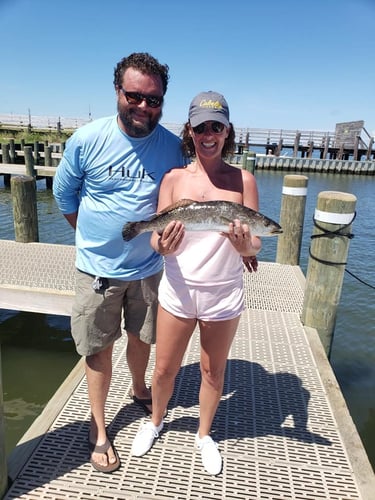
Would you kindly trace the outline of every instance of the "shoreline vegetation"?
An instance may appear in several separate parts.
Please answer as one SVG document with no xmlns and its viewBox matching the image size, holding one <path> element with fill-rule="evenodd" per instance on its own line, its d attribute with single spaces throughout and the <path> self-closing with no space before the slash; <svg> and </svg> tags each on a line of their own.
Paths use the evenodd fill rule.
<svg viewBox="0 0 375 500">
<path fill-rule="evenodd" d="M 348 122 L 348 128 L 341 132 L 340 126 L 345 124 L 336 124 L 336 132 L 271 130 L 267 129 L 235 129 L 236 137 L 236 149 L 235 156 L 242 155 L 241 161 L 246 169 L 254 170 L 255 162 L 261 169 L 265 160 L 266 167 L 271 167 L 276 165 L 267 165 L 271 159 L 283 161 L 286 157 L 287 165 L 277 165 L 289 170 L 295 168 L 299 170 L 319 170 L 342 171 L 342 162 L 344 162 L 344 170 L 374 174 L 375 166 L 375 150 L 374 146 L 375 138 L 370 136 L 365 129 L 362 122 Z M 50 144 L 54 144 L 54 149 L 59 144 L 63 145 L 77 129 L 90 121 L 72 122 L 66 123 L 59 119 L 55 127 L 45 124 L 34 125 L 30 123 L 7 123 L 0 120 L 0 147 L 10 142 L 21 144 L 21 150 L 27 145 L 41 143 L 40 147 L 42 152 Z M 169 130 L 179 136 L 181 132 L 179 125 L 162 123 Z M 289 165 L 291 159 L 295 161 L 301 161 L 303 165 Z M 361 137 L 361 133 L 366 135 L 367 143 Z M 317 160 L 323 160 L 322 164 L 315 165 Z M 233 162 L 238 164 L 238 158 Z M 352 164 L 346 165 L 349 160 Z M 349 127 L 351 123 L 353 130 Z"/>
<path fill-rule="evenodd" d="M 64 142 L 74 133 L 75 129 L 66 129 L 59 131 L 47 130 L 39 129 L 35 129 L 28 127 L 4 127 L 0 124 L 0 143 L 5 143 L 12 139 L 19 141 L 23 141 L 27 143 L 40 142 L 44 142 L 46 141 L 54 143 L 55 142 Z"/>
</svg>

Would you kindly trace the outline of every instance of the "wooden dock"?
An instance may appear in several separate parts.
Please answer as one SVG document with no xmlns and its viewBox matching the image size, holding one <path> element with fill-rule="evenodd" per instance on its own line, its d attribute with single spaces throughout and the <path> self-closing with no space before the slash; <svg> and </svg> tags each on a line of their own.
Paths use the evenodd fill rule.
<svg viewBox="0 0 375 500">
<path fill-rule="evenodd" d="M 322 160 L 354 160 L 354 161 L 375 159 L 374 137 L 370 135 L 364 126 L 364 121 L 359 121 L 337 123 L 334 132 L 326 131 L 321 131 L 262 129 L 241 129 L 236 132 L 236 142 L 242 147 L 246 149 L 253 147 L 264 148 L 264 153 L 276 156 L 287 156 L 295 158 L 312 158 L 317 156 Z"/>
<path fill-rule="evenodd" d="M 373 500 L 375 488 L 374 475 L 316 331 L 301 324 L 300 317 L 303 300 L 305 279 L 299 267 L 261 262 L 257 273 L 244 273 L 246 305 L 229 357 L 224 392 L 213 426 L 214 437 L 218 442 L 224 461 L 223 473 L 216 477 L 205 475 L 193 445 L 198 420 L 199 358 L 199 335 L 194 335 L 189 345 L 176 383 L 163 433 L 148 454 L 141 458 L 130 457 L 131 443 L 143 420 L 143 414 L 127 396 L 131 381 L 126 362 L 126 336 L 116 343 L 114 355 L 114 374 L 107 405 L 109 433 L 121 457 L 122 467 L 112 475 L 105 475 L 94 471 L 88 461 L 87 438 L 90 413 L 83 367 L 81 361 L 16 447 L 9 459 L 10 488 L 3 499 L 112 499 L 141 500 L 162 499 L 311 500 Z M 69 315 L 74 285 L 74 247 L 0 240 L 0 307 Z M 150 381 L 154 362 L 153 353 L 147 375 Z"/>
</svg>

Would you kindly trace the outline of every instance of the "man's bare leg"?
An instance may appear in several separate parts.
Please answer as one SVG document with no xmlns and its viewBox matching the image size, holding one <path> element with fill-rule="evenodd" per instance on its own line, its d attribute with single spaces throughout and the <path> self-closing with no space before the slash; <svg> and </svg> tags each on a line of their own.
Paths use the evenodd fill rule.
<svg viewBox="0 0 375 500">
<path fill-rule="evenodd" d="M 132 395 L 140 399 L 151 399 L 151 394 L 149 388 L 146 386 L 145 377 L 151 350 L 151 345 L 144 342 L 135 335 L 130 332 L 127 332 L 128 340 L 126 353 L 128 366 L 132 377 Z M 147 405 L 150 411 L 152 411 L 152 405 Z"/>
<path fill-rule="evenodd" d="M 90 441 L 99 445 L 103 445 L 107 438 L 105 420 L 105 405 L 109 390 L 112 374 L 112 354 L 113 346 L 111 345 L 103 351 L 93 355 L 87 356 L 85 366 L 88 388 L 88 394 L 91 408 Z M 99 464 L 104 466 L 108 465 L 107 456 L 110 463 L 116 463 L 116 458 L 111 447 L 109 447 L 107 454 L 92 452 L 92 459 Z"/>
</svg>

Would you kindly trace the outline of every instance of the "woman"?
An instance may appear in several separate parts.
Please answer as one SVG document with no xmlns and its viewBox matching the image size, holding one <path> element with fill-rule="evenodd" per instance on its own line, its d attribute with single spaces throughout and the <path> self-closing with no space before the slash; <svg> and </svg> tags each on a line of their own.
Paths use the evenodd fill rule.
<svg viewBox="0 0 375 500">
<path fill-rule="evenodd" d="M 151 421 L 143 425 L 132 443 L 132 455 L 141 456 L 149 450 L 163 427 L 163 415 L 173 391 L 175 379 L 190 338 L 197 324 L 200 330 L 201 350 L 200 366 L 201 372 L 199 429 L 195 437 L 195 445 L 201 452 L 202 463 L 208 473 L 215 475 L 222 470 L 222 459 L 217 445 L 209 435 L 214 417 L 222 394 L 227 357 L 243 308 L 243 260 L 250 270 L 256 270 L 256 255 L 261 247 L 260 239 L 250 234 L 249 227 L 237 220 L 229 224 L 228 233 L 202 232 L 185 232 L 183 224 L 178 221 L 170 222 L 161 235 L 154 231 L 151 238 L 151 246 L 165 257 L 165 270 L 159 289 L 159 305 L 157 321 L 156 361 L 152 384 L 153 408 Z M 159 193 L 158 212 L 182 199 L 191 199 L 197 201 L 224 200 L 242 204 L 258 211 L 258 191 L 254 176 L 249 172 L 229 165 L 223 159 L 234 150 L 234 129 L 229 120 L 228 104 L 221 94 L 211 91 L 201 93 L 194 98 L 189 108 L 189 121 L 184 125 L 182 146 L 185 154 L 195 159 L 186 167 L 172 170 L 164 176 Z"/>
</svg>

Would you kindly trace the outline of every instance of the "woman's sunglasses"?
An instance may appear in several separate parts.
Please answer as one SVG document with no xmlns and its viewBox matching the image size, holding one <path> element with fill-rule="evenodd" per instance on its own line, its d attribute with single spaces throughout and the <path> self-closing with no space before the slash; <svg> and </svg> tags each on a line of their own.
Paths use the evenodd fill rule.
<svg viewBox="0 0 375 500">
<path fill-rule="evenodd" d="M 163 102 L 163 96 L 147 95 L 137 92 L 130 92 L 126 91 L 122 86 L 120 89 L 123 93 L 128 103 L 138 105 L 144 100 L 149 107 L 153 108 L 157 108 L 161 106 Z"/>
<path fill-rule="evenodd" d="M 192 127 L 194 133 L 199 135 L 205 133 L 207 129 L 211 131 L 211 132 L 215 134 L 219 134 L 222 133 L 225 127 L 221 122 L 213 121 L 211 122 L 204 122 L 195 127 Z"/>
</svg>

